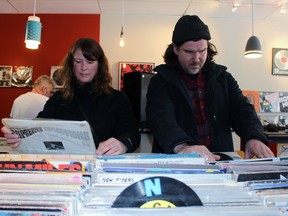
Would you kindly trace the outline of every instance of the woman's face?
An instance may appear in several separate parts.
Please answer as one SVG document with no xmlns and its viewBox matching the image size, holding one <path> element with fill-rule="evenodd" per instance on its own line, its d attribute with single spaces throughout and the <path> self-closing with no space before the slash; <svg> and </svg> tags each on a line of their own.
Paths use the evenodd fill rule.
<svg viewBox="0 0 288 216">
<path fill-rule="evenodd" d="M 97 73 L 98 69 L 98 62 L 97 60 L 93 61 L 88 61 L 90 60 L 85 59 L 80 48 L 79 48 L 75 51 L 74 55 L 73 68 L 74 74 L 78 81 L 82 84 L 86 83 L 91 82 Z"/>
</svg>

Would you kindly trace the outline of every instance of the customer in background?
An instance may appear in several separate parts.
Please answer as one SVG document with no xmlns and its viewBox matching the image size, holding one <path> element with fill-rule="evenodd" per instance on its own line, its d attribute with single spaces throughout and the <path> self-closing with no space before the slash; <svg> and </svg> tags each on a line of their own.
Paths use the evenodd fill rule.
<svg viewBox="0 0 288 216">
<path fill-rule="evenodd" d="M 132 109 L 128 98 L 121 92 L 112 88 L 111 85 L 112 79 L 110 74 L 108 61 L 101 46 L 95 40 L 88 38 L 81 38 L 75 42 L 71 49 L 65 57 L 61 66 L 60 74 L 64 87 L 55 93 L 47 102 L 42 112 L 38 114 L 37 118 L 48 118 L 66 120 L 76 120 L 80 121 L 84 120 L 88 121 L 91 127 L 95 143 L 97 147 L 96 155 L 117 155 L 135 151 L 138 147 L 140 143 L 140 134 L 135 120 L 132 113 Z M 20 146 L 20 140 L 17 135 L 11 133 L 8 128 L 2 126 L 2 131 L 7 139 L 7 143 L 14 147 Z"/>
<path fill-rule="evenodd" d="M 234 151 L 231 131 L 231 127 L 241 139 L 245 153 L 245 158 L 251 158 L 254 156 L 261 158 L 270 157 L 274 157 L 273 153 L 266 145 L 268 142 L 263 132 L 263 128 L 258 118 L 254 108 L 243 95 L 236 81 L 228 71 L 226 67 L 215 63 L 213 58 L 217 53 L 216 47 L 209 41 L 211 38 L 208 26 L 197 16 L 184 15 L 180 18 L 176 24 L 173 33 L 172 42 L 168 47 L 164 55 L 164 60 L 166 64 L 160 65 L 155 68 L 157 74 L 151 79 L 147 94 L 147 103 L 146 112 L 148 121 L 155 138 L 152 151 L 166 153 L 198 153 L 203 156 L 207 157 L 210 162 L 221 158 L 212 152 L 229 152 Z"/>
<path fill-rule="evenodd" d="M 40 75 L 36 80 L 33 85 L 31 92 L 28 92 L 19 96 L 14 100 L 11 111 L 10 116 L 11 118 L 18 119 L 31 119 L 36 118 L 36 117 L 40 111 L 42 111 L 45 104 L 51 95 L 52 96 L 55 85 L 54 82 L 49 76 L 45 75 Z"/>
</svg>

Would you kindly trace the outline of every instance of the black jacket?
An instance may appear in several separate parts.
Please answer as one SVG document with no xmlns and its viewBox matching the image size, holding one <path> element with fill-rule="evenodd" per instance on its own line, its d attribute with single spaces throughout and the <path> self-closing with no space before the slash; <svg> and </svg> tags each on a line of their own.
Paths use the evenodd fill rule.
<svg viewBox="0 0 288 216">
<path fill-rule="evenodd" d="M 119 91 L 113 89 L 111 95 L 109 96 L 103 94 L 99 96 L 95 97 L 93 93 L 91 93 L 89 87 L 86 86 L 82 87 L 74 87 L 75 94 L 85 111 L 89 121 L 90 125 L 94 130 L 97 138 L 100 142 L 112 137 L 117 139 L 127 146 L 127 152 L 133 152 L 139 147 L 140 141 L 140 135 L 138 127 L 132 113 L 132 109 L 129 101 L 127 97 Z M 65 104 L 61 96 L 61 92 L 56 92 L 46 103 L 43 109 L 43 111 L 38 114 L 37 118 L 48 118 L 66 120 L 75 120 L 80 121 L 85 120 L 80 108 L 74 97 L 70 103 Z"/>
<path fill-rule="evenodd" d="M 191 105 L 191 97 L 186 85 L 177 70 L 166 65 L 160 65 L 154 69 L 157 73 L 150 81 L 147 93 L 147 100 L 146 113 L 148 122 L 154 136 L 153 152 L 172 153 L 175 146 L 185 142 L 191 145 L 195 145 L 199 144 L 196 126 Z M 251 139 L 257 139 L 266 143 L 268 142 L 263 132 L 263 128 L 258 118 L 253 105 L 250 104 L 246 97 L 244 97 L 236 81 L 231 74 L 226 71 L 226 67 L 213 63 L 206 66 L 206 106 L 211 135 L 212 144 L 209 150 L 213 152 L 234 151 L 231 129 L 234 130 L 244 144 Z"/>
</svg>

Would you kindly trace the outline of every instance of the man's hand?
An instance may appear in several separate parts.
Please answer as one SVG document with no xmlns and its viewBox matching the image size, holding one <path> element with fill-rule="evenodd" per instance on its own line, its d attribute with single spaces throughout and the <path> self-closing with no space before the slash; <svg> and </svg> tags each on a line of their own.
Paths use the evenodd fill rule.
<svg viewBox="0 0 288 216">
<path fill-rule="evenodd" d="M 191 145 L 191 146 L 186 144 L 182 144 L 175 147 L 174 152 L 178 154 L 186 154 L 197 153 L 201 155 L 201 157 L 206 157 L 208 162 L 213 162 L 217 160 L 220 160 L 220 156 L 214 154 L 209 151 L 206 146 L 200 145 Z"/>
<path fill-rule="evenodd" d="M 247 142 L 245 148 L 245 159 L 250 159 L 254 157 L 255 156 L 258 158 L 270 158 L 275 157 L 273 153 L 270 149 L 269 147 L 268 147 L 262 142 L 261 141 L 252 139 Z"/>
<path fill-rule="evenodd" d="M 118 155 L 126 153 L 127 149 L 127 148 L 123 143 L 118 140 L 114 138 L 109 138 L 108 140 L 101 142 L 100 142 L 98 147 L 96 151 L 96 154 L 99 155 L 104 155 L 108 156 L 113 155 Z"/>
<path fill-rule="evenodd" d="M 6 139 L 7 144 L 11 145 L 12 148 L 16 148 L 19 147 L 19 146 L 21 142 L 21 140 L 17 134 L 13 134 L 11 131 L 11 130 L 4 126 L 4 127 L 1 128 L 1 130 L 4 134 L 4 136 Z"/>
</svg>

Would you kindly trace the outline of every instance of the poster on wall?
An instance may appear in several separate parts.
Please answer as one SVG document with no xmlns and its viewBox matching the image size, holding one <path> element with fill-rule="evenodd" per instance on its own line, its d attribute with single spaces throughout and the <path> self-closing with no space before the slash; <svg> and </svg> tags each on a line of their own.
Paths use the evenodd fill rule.
<svg viewBox="0 0 288 216">
<path fill-rule="evenodd" d="M 143 62 L 119 62 L 119 80 L 118 84 L 119 86 L 119 90 L 123 91 L 123 78 L 125 73 L 134 72 L 144 72 L 153 73 L 153 68 L 155 67 L 155 63 Z"/>
<path fill-rule="evenodd" d="M 55 88 L 61 88 L 63 87 L 63 83 L 60 76 L 60 66 L 51 66 L 50 76 L 54 81 L 56 85 Z"/>
<path fill-rule="evenodd" d="M 15 66 L 13 67 L 12 78 L 11 85 L 15 87 L 32 87 L 32 82 L 33 70 L 33 66 Z"/>
<path fill-rule="evenodd" d="M 249 90 L 243 90 L 242 92 L 244 96 L 246 96 L 250 104 L 254 105 L 254 107 L 256 112 L 260 112 L 260 98 L 259 91 Z"/>
<path fill-rule="evenodd" d="M 260 112 L 279 112 L 279 93 L 277 92 L 269 92 L 261 91 L 260 94 Z"/>
<path fill-rule="evenodd" d="M 284 48 L 272 48 L 272 74 L 275 75 L 288 75 L 288 49 Z"/>
<path fill-rule="evenodd" d="M 11 83 L 12 71 L 13 67 L 11 66 L 0 66 L 0 87 L 11 87 Z"/>
<path fill-rule="evenodd" d="M 279 104 L 280 112 L 288 112 L 288 92 L 279 92 Z"/>
</svg>

